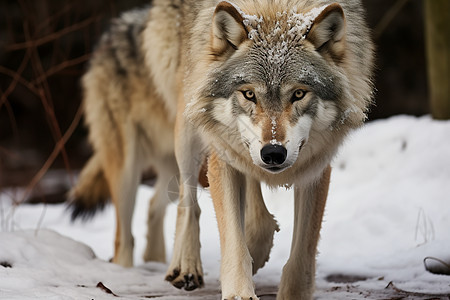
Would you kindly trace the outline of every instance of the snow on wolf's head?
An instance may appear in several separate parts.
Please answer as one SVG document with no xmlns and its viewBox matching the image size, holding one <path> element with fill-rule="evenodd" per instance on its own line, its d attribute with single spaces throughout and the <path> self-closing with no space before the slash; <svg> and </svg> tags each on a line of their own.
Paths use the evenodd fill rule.
<svg viewBox="0 0 450 300">
<path fill-rule="evenodd" d="M 283 1 L 247 1 L 242 1 L 240 6 L 227 2 L 220 2 L 215 9 L 211 27 L 209 49 L 209 69 L 203 85 L 188 107 L 187 115 L 195 124 L 202 128 L 221 144 L 227 144 L 238 155 L 249 155 L 253 163 L 270 173 L 279 173 L 295 164 L 302 152 L 313 153 L 317 143 L 326 144 L 330 131 L 337 130 L 349 119 L 361 124 L 364 117 L 363 109 L 342 99 L 352 99 L 352 93 L 345 75 L 346 53 L 346 21 L 342 7 L 336 3 L 316 7 L 276 6 Z"/>
</svg>

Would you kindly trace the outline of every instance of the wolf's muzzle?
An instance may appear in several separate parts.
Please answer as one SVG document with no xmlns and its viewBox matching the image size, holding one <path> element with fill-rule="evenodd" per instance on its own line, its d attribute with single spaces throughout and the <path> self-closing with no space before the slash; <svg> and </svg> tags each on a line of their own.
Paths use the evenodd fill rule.
<svg viewBox="0 0 450 300">
<path fill-rule="evenodd" d="M 265 146 L 261 149 L 261 153 L 260 153 L 262 161 L 266 164 L 274 167 L 278 166 L 284 163 L 286 159 L 287 156 L 287 152 L 286 148 L 280 145 L 274 144 L 269 144 Z"/>
</svg>

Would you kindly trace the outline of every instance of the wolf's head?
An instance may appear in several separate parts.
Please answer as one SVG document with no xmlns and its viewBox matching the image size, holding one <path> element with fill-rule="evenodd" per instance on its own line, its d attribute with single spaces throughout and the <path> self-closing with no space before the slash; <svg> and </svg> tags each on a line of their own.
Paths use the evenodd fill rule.
<svg viewBox="0 0 450 300">
<path fill-rule="evenodd" d="M 203 85 L 187 109 L 188 116 L 198 125 L 219 138 L 226 136 L 225 143 L 238 152 L 248 151 L 254 164 L 271 173 L 278 173 L 292 166 L 303 151 L 312 156 L 317 147 L 326 146 L 328 138 L 344 127 L 354 127 L 362 123 L 365 117 L 364 112 L 370 98 L 367 94 L 368 88 L 356 90 L 351 82 L 352 76 L 368 77 L 349 63 L 348 39 L 346 21 L 343 8 L 337 3 L 326 5 L 320 7 L 277 9 L 276 5 L 258 6 L 250 7 L 239 7 L 229 2 L 222 2 L 215 8 L 210 35 L 209 54 L 209 68 Z M 369 78 L 363 78 L 364 84 L 369 85 Z"/>
</svg>

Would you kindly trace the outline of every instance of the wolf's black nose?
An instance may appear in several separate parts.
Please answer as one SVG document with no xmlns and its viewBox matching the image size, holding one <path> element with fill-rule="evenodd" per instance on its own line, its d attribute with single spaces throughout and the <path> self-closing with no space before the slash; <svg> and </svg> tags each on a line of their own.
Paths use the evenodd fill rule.
<svg viewBox="0 0 450 300">
<path fill-rule="evenodd" d="M 287 150 L 283 146 L 275 144 L 269 144 L 264 146 L 261 150 L 261 157 L 263 162 L 267 164 L 274 165 L 279 165 L 283 163 L 286 159 L 287 155 Z"/>
</svg>

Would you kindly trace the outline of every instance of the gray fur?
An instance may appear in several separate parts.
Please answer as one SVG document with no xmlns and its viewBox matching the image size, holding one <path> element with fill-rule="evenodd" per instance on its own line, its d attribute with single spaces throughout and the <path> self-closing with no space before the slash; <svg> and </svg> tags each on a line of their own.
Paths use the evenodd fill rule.
<svg viewBox="0 0 450 300">
<path fill-rule="evenodd" d="M 86 117 L 95 154 L 81 175 L 79 183 L 72 191 L 74 217 L 89 213 L 105 203 L 105 199 L 110 195 L 116 207 L 117 227 L 114 261 L 124 266 L 132 266 L 133 241 L 131 230 L 132 207 L 140 175 L 144 168 L 152 166 L 159 176 L 155 194 L 150 206 L 148 226 L 148 243 L 144 259 L 164 261 L 165 254 L 162 225 L 169 179 L 179 171 L 181 176 L 198 173 L 206 155 L 221 168 L 211 168 L 209 173 L 227 171 L 219 176 L 228 183 L 222 188 L 224 205 L 235 201 L 229 197 L 237 188 L 244 190 L 246 181 L 253 181 L 253 188 L 247 191 L 255 200 L 248 210 L 260 209 L 261 213 L 245 219 L 251 230 L 244 232 L 249 244 L 241 245 L 243 239 L 223 253 L 229 256 L 228 262 L 247 267 L 245 273 L 224 264 L 222 291 L 229 298 L 256 299 L 250 277 L 252 256 L 254 273 L 268 258 L 276 224 L 262 203 L 259 182 L 265 182 L 272 186 L 295 185 L 299 190 L 312 191 L 295 197 L 307 197 L 302 205 L 315 205 L 314 195 L 319 181 L 323 181 L 319 199 L 323 202 L 330 162 L 346 134 L 352 129 L 362 125 L 372 97 L 373 48 L 360 0 L 238 0 L 219 4 L 219 0 L 154 0 L 151 7 L 126 13 L 113 21 L 109 30 L 102 36 L 83 81 Z M 166 278 L 176 287 L 190 290 L 203 286 L 203 273 L 201 265 L 198 221 L 200 210 L 195 198 L 195 181 L 190 177 L 180 179 L 180 204 L 173 256 Z M 297 268 L 285 267 L 277 299 L 311 299 L 314 277 L 314 253 L 299 254 L 294 252 L 289 261 L 301 263 L 304 274 L 296 277 Z M 338 24 L 336 32 L 343 33 L 342 8 L 345 16 L 346 28 L 345 39 L 326 45 L 331 39 L 324 41 L 330 26 L 319 32 L 319 42 L 314 42 L 314 20 L 319 24 L 323 21 L 316 15 L 308 21 L 308 14 L 324 8 L 324 4 L 330 4 L 329 11 Z M 269 143 L 287 147 L 286 163 L 274 171 L 261 164 L 261 147 Z M 315 213 L 305 214 L 297 219 L 303 222 L 312 216 L 311 226 L 300 226 L 298 230 L 321 227 L 321 207 Z M 242 89 L 254 89 L 257 100 L 246 101 Z M 312 239 L 307 246 L 314 248 L 318 234 L 306 231 L 305 239 Z M 295 90 L 306 90 L 306 98 L 293 102 Z M 234 224 L 239 221 L 225 209 L 219 220 L 229 219 Z M 246 247 L 252 252 L 229 253 Z M 232 35 L 234 44 L 223 40 Z M 291 15 L 298 23 L 289 23 Z M 220 21 L 214 18 L 224 12 Z M 233 183 L 237 176 L 243 180 Z M 230 288 L 235 282 L 237 290 Z"/>
<path fill-rule="evenodd" d="M 144 61 L 144 53 L 141 45 L 143 40 L 142 33 L 145 27 L 148 17 L 149 7 L 142 9 L 136 9 L 122 14 L 121 17 L 112 20 L 110 28 L 105 32 L 96 48 L 96 54 L 90 64 L 109 64 L 112 60 L 115 65 L 117 75 L 125 76 L 131 72 L 138 74 L 142 73 Z"/>
</svg>

